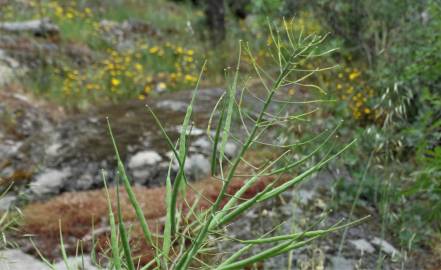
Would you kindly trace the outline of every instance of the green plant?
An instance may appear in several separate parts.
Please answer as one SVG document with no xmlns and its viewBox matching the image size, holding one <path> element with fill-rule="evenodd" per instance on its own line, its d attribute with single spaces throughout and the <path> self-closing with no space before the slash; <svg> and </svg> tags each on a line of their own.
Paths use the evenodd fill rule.
<svg viewBox="0 0 441 270">
<path fill-rule="evenodd" d="M 280 46 L 280 37 L 278 33 L 273 35 L 275 50 L 275 60 L 279 68 L 274 78 L 269 73 L 258 66 L 255 61 L 251 62 L 265 90 L 262 107 L 254 117 L 243 108 L 242 99 L 237 100 L 241 55 L 239 51 L 238 61 L 235 71 L 227 74 L 231 82 L 226 93 L 219 101 L 219 107 L 214 109 L 213 114 L 220 113 L 215 136 L 213 137 L 212 174 L 223 183 L 217 198 L 206 211 L 189 213 L 193 218 L 189 224 L 184 223 L 182 208 L 178 202 L 180 196 L 192 185 L 187 180 L 183 169 L 188 148 L 188 134 L 192 113 L 192 107 L 198 92 L 197 85 L 183 123 L 183 128 L 177 146 L 171 141 L 154 112 L 150 111 L 157 123 L 174 154 L 173 158 L 179 165 L 179 171 L 173 182 L 169 173 L 166 182 L 166 191 L 167 213 L 164 230 L 159 238 L 152 232 L 132 191 L 130 182 L 126 175 L 123 163 L 119 157 L 117 147 L 109 125 L 110 133 L 115 146 L 120 177 L 136 212 L 147 244 L 154 249 L 155 257 L 143 268 L 154 267 L 158 269 L 187 269 L 195 266 L 212 269 L 238 269 L 306 245 L 315 239 L 328 233 L 353 224 L 358 221 L 321 230 L 270 237 L 263 236 L 253 240 L 232 240 L 246 245 L 242 249 L 219 261 L 203 261 L 203 253 L 210 248 L 209 237 L 223 237 L 224 226 L 258 203 L 274 198 L 283 192 L 303 181 L 352 145 L 353 141 L 334 154 L 332 146 L 323 159 L 297 176 L 281 181 L 282 175 L 287 174 L 291 169 L 308 160 L 316 152 L 326 146 L 334 132 L 325 132 L 323 142 L 317 146 L 315 150 L 300 160 L 294 160 L 292 156 L 293 146 L 273 145 L 275 149 L 285 149 L 284 153 L 264 167 L 251 174 L 245 184 L 233 195 L 227 195 L 227 189 L 236 175 L 239 164 L 243 163 L 245 153 L 260 143 L 263 134 L 271 127 L 284 122 L 301 118 L 304 114 L 298 115 L 280 116 L 282 110 L 272 115 L 268 110 L 275 94 L 288 84 L 301 84 L 305 77 L 314 73 L 319 69 L 311 70 L 302 75 L 295 74 L 296 66 L 301 59 L 306 60 L 317 54 L 317 47 L 323 41 L 323 37 L 307 36 L 296 40 L 288 30 L 285 37 L 291 41 L 289 48 Z M 121 269 L 123 260 L 127 269 L 134 269 L 129 241 L 126 234 L 127 228 L 119 218 L 119 233 L 125 255 L 121 261 L 119 250 L 120 245 L 117 239 L 117 226 L 114 221 L 112 208 L 109 204 L 109 214 L 112 230 L 111 238 L 112 262 L 116 269 Z M 241 140 L 231 134 L 232 123 L 235 115 L 243 121 L 250 121 L 254 124 L 247 131 L 246 139 L 242 143 L 240 153 L 231 160 L 227 160 L 224 153 L 226 143 L 231 139 Z M 270 184 L 249 200 L 244 201 L 240 199 L 261 177 L 268 175 L 278 175 L 278 180 Z M 271 247 L 252 255 L 253 246 L 272 243 Z M 253 54 L 245 44 L 244 48 L 249 57 L 253 60 Z M 120 208 L 115 211 L 120 215 Z"/>
<path fill-rule="evenodd" d="M 13 212 L 12 213 L 10 209 L 8 209 L 4 211 L 0 211 L 0 250 L 6 248 L 7 248 L 14 244 L 7 238 L 7 231 L 11 231 L 16 229 L 17 221 L 17 217 L 18 217 L 17 213 Z M 10 189 L 12 185 L 10 185 L 10 186 L 0 193 L 0 199 L 2 199 L 7 193 Z"/>
</svg>

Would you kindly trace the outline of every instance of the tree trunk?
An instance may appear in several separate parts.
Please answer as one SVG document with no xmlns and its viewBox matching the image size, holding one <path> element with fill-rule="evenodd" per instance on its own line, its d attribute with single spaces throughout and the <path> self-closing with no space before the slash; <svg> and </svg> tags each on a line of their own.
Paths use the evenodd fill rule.
<svg viewBox="0 0 441 270">
<path fill-rule="evenodd" d="M 225 37 L 225 8 L 223 0 L 207 0 L 205 6 L 206 23 L 210 32 L 209 34 L 211 42 L 215 45 L 217 45 L 223 41 Z"/>
</svg>

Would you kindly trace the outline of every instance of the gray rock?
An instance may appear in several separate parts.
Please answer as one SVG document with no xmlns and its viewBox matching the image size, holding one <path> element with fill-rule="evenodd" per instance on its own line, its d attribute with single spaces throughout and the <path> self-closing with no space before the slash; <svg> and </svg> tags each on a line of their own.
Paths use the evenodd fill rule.
<svg viewBox="0 0 441 270">
<path fill-rule="evenodd" d="M 391 257 L 400 256 L 400 252 L 394 247 L 389 243 L 383 239 L 376 237 L 374 237 L 371 241 L 371 243 L 378 247 L 387 254 L 391 256 Z"/>
<path fill-rule="evenodd" d="M 79 178 L 77 181 L 75 186 L 81 190 L 86 190 L 91 189 L 95 182 L 95 177 L 91 174 L 87 173 L 83 175 L 79 177 Z"/>
<path fill-rule="evenodd" d="M 198 138 L 194 143 L 193 141 L 192 146 L 199 148 L 203 151 L 203 152 L 208 153 L 211 151 L 212 143 L 207 139 L 209 138 L 205 137 L 206 136 Z"/>
<path fill-rule="evenodd" d="M 305 205 L 313 199 L 316 193 L 312 190 L 300 189 L 294 194 L 296 194 L 298 198 L 298 202 L 303 205 Z"/>
<path fill-rule="evenodd" d="M 63 145 L 59 143 L 55 143 L 51 145 L 46 149 L 46 154 L 52 156 L 57 156 L 59 153 L 59 151 L 62 146 Z"/>
<path fill-rule="evenodd" d="M 362 253 L 372 253 L 376 250 L 374 248 L 367 240 L 363 239 L 358 239 L 356 240 L 349 240 L 349 244 L 350 243 L 355 246 L 355 248 L 359 250 Z"/>
<path fill-rule="evenodd" d="M 127 166 L 131 169 L 136 169 L 147 166 L 152 166 L 162 161 L 162 158 L 157 152 L 153 151 L 142 151 L 144 152 L 139 152 L 133 156 L 131 158 Z"/>
<path fill-rule="evenodd" d="M 0 50 L 0 86 L 3 86 L 9 83 L 15 79 L 19 76 L 23 75 L 26 71 L 26 69 L 22 68 L 20 68 L 20 64 L 14 59 L 10 57 L 7 56 L 3 50 Z"/>
<path fill-rule="evenodd" d="M 192 136 L 200 136 L 204 134 L 205 132 L 205 130 L 198 128 L 194 126 L 190 128 L 187 131 L 187 135 Z M 181 133 L 183 128 L 182 125 L 180 125 L 176 127 L 177 132 L 180 133 Z"/>
<path fill-rule="evenodd" d="M 227 156 L 231 157 L 235 156 L 238 149 L 238 148 L 236 144 L 232 142 L 227 142 L 225 146 L 224 152 Z"/>
<path fill-rule="evenodd" d="M 187 103 L 180 101 L 165 100 L 157 103 L 157 106 L 162 109 L 168 109 L 174 111 L 185 112 L 187 107 Z"/>
<path fill-rule="evenodd" d="M 208 158 L 201 154 L 195 154 L 190 156 L 186 159 L 186 161 L 184 167 L 186 174 L 190 175 L 195 178 L 200 178 L 205 176 L 209 174 L 210 170 L 210 163 L 208 159 Z"/>
<path fill-rule="evenodd" d="M 49 270 L 49 267 L 39 260 L 25 253 L 18 249 L 11 249 L 5 250 L 0 251 L 0 269 L 5 270 Z"/>
<path fill-rule="evenodd" d="M 82 257 L 68 257 L 66 261 L 67 262 L 61 261 L 59 262 L 54 265 L 54 269 L 57 270 L 67 270 L 72 269 L 77 270 L 75 269 L 88 270 L 97 270 L 98 268 L 94 266 L 93 265 L 90 256 L 84 256 Z M 66 262 L 69 267 L 69 269 L 66 265 Z"/>
<path fill-rule="evenodd" d="M 330 257 L 331 264 L 331 268 L 329 269 L 336 270 L 351 270 L 355 269 L 353 260 L 350 260 L 343 257 L 335 256 L 331 258 Z"/>
<path fill-rule="evenodd" d="M 0 210 L 6 211 L 7 210 L 11 207 L 12 204 L 16 201 L 17 197 L 13 195 L 5 195 L 1 197 L 0 198 Z"/>
<path fill-rule="evenodd" d="M 35 181 L 30 184 L 30 188 L 33 193 L 39 196 L 57 193 L 63 185 L 64 181 L 70 176 L 70 170 L 66 169 L 65 170 L 61 170 L 47 169 L 42 173 L 37 176 Z"/>
<path fill-rule="evenodd" d="M 143 170 L 136 170 L 132 172 L 133 176 L 133 180 L 137 183 L 141 185 L 143 185 L 147 183 L 150 178 L 154 175 L 152 171 L 152 169 L 145 169 Z"/>
</svg>

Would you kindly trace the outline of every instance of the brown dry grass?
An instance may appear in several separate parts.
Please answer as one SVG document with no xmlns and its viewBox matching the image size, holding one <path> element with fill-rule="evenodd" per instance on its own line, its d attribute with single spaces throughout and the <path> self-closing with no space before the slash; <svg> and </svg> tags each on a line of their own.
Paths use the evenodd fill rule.
<svg viewBox="0 0 441 270">
<path fill-rule="evenodd" d="M 33 235 L 39 249 L 44 256 L 52 259 L 60 256 L 59 239 L 60 222 L 63 234 L 63 238 L 69 254 L 74 254 L 79 240 L 83 240 L 83 246 L 86 253 L 92 249 L 92 223 L 96 234 L 94 234 L 97 244 L 96 250 L 103 255 L 108 248 L 108 239 L 109 235 L 107 202 L 104 190 L 91 191 L 66 193 L 45 202 L 33 203 L 29 205 L 23 210 L 24 216 L 22 232 Z M 156 233 L 161 233 L 163 229 L 163 221 L 166 213 L 165 204 L 165 187 L 150 188 L 136 186 L 134 191 L 152 231 Z M 142 261 L 148 261 L 153 255 L 151 248 L 146 245 L 136 219 L 135 213 L 129 201 L 126 193 L 122 189 L 121 196 L 121 202 L 123 217 L 126 224 L 133 224 L 131 231 L 132 246 L 134 247 L 134 253 L 142 257 Z M 191 184 L 195 190 L 189 188 L 186 200 L 190 205 L 196 200 L 198 192 L 202 195 L 198 204 L 198 209 L 206 209 L 216 198 L 220 190 L 221 185 L 219 181 L 211 178 Z M 250 198 L 260 191 L 269 183 L 275 180 L 275 177 L 263 177 L 242 197 Z M 243 184 L 243 179 L 235 178 L 229 187 L 228 194 L 234 194 Z M 116 209 L 116 190 L 112 187 L 109 192 L 114 209 Z M 189 207 L 182 201 L 184 211 Z"/>
</svg>

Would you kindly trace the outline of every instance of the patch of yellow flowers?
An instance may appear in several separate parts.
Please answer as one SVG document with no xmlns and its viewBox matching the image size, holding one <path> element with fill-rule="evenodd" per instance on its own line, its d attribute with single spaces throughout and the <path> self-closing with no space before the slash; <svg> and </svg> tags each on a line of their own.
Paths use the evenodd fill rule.
<svg viewBox="0 0 441 270">
<path fill-rule="evenodd" d="M 114 49 L 107 49 L 105 57 L 101 60 L 84 69 L 76 69 L 66 66 L 55 72 L 62 81 L 62 93 L 67 96 L 75 96 L 79 98 L 86 97 L 95 97 L 108 100 L 116 100 L 122 98 L 136 98 L 143 100 L 154 90 L 162 91 L 179 89 L 191 87 L 197 80 L 198 69 L 194 58 L 194 50 L 170 44 L 149 46 L 147 43 L 138 43 L 135 49 L 126 51 L 118 51 Z"/>
<path fill-rule="evenodd" d="M 376 119 L 375 111 L 370 103 L 371 100 L 374 96 L 374 91 L 368 84 L 364 79 L 361 71 L 357 68 L 350 68 L 348 67 L 338 73 L 336 82 L 335 87 L 337 93 L 340 99 L 347 102 L 351 112 L 352 116 L 357 120 L 364 121 L 368 120 L 372 121 Z"/>
<path fill-rule="evenodd" d="M 99 100 L 110 100 L 115 101 L 120 99 L 135 98 L 143 100 L 153 91 L 175 90 L 189 88 L 193 86 L 197 80 L 198 68 L 198 59 L 195 55 L 195 50 L 181 45 L 152 40 L 136 40 L 132 48 L 118 51 L 115 44 L 108 44 L 109 49 L 102 49 L 94 61 L 86 66 L 79 66 L 70 61 L 65 61 L 60 65 L 53 67 L 54 81 L 52 92 L 56 92 L 57 96 L 66 97 L 70 100 L 85 100 L 92 102 Z M 13 5 L 6 5 L 6 16 L 12 20 L 19 15 L 24 18 L 37 19 L 42 16 L 49 17 L 60 25 L 67 22 L 66 27 L 71 28 L 73 24 L 89 25 L 88 29 L 95 36 L 101 36 L 98 16 L 93 7 L 82 1 L 69 1 L 49 0 L 45 1 L 31 0 L 17 3 L 12 0 Z"/>
<path fill-rule="evenodd" d="M 24 19 L 39 19 L 43 16 L 48 17 L 56 21 L 74 20 L 79 19 L 83 21 L 92 19 L 94 14 L 91 8 L 83 5 L 82 1 L 64 1 L 54 0 L 42 1 L 34 0 L 24 1 L 8 0 L 5 6 L 1 11 L 4 20 L 14 20 L 18 15 Z"/>
</svg>

